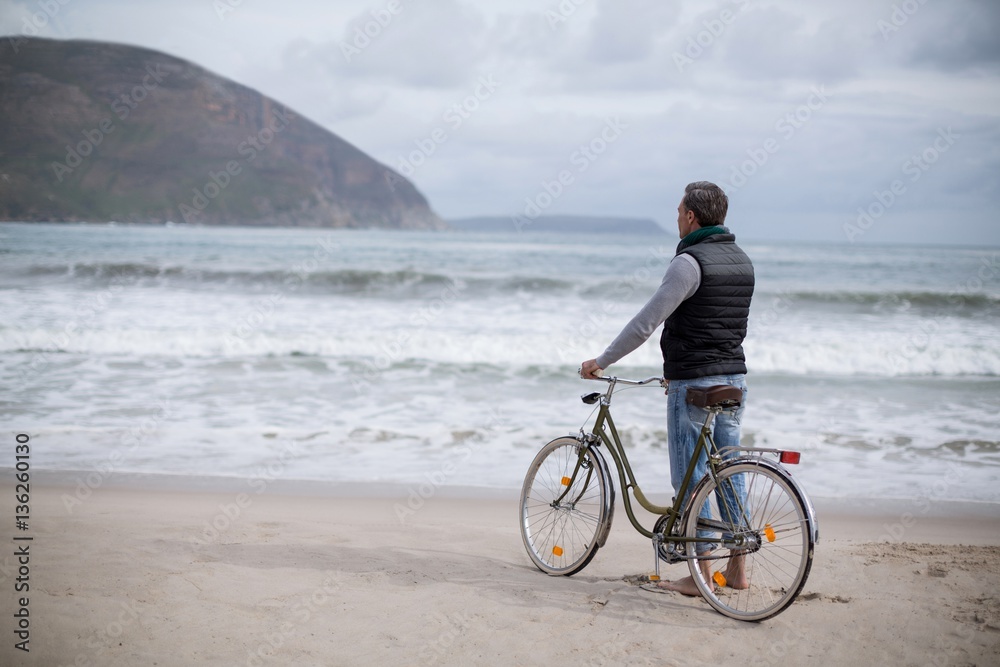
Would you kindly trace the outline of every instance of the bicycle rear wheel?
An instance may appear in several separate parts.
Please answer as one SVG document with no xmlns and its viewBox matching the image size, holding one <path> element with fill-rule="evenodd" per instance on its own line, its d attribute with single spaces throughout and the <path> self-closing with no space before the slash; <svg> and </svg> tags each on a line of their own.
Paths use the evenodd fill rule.
<svg viewBox="0 0 1000 667">
<path fill-rule="evenodd" d="M 602 531 L 609 519 L 608 484 L 605 474 L 606 468 L 596 452 L 590 451 L 585 455 L 574 479 L 573 474 L 580 459 L 581 442 L 574 437 L 563 437 L 546 444 L 531 463 L 523 484 L 520 505 L 520 525 L 522 538 L 529 556 L 537 567 L 548 574 L 569 576 L 583 569 L 592 559 L 600 546 Z"/>
<path fill-rule="evenodd" d="M 760 621 L 778 614 L 790 605 L 802 589 L 810 571 L 814 547 L 811 518 L 797 488 L 779 468 L 758 461 L 727 464 L 718 472 L 717 481 L 707 478 L 697 488 L 685 522 L 685 536 L 701 540 L 694 549 L 695 558 L 688 561 L 692 577 L 704 598 L 719 612 L 738 620 Z M 707 505 L 709 517 L 698 517 L 700 508 Z"/>
</svg>

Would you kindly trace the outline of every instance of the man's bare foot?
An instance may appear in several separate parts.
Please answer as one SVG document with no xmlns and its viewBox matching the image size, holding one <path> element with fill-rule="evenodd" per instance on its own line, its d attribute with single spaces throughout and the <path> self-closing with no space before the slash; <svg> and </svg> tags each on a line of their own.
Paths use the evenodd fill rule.
<svg viewBox="0 0 1000 667">
<path fill-rule="evenodd" d="M 667 590 L 678 592 L 684 595 L 694 597 L 700 597 L 701 594 L 693 578 L 689 576 L 673 582 L 665 581 L 658 584 L 659 587 Z M 704 577 L 709 582 L 711 562 L 706 560 L 699 563 Z"/>
<path fill-rule="evenodd" d="M 734 554 L 722 574 L 725 580 L 725 586 L 738 590 L 744 590 L 749 588 L 749 582 L 746 577 L 745 566 L 745 556 L 741 554 Z M 663 589 L 681 593 L 686 596 L 697 597 L 701 594 L 693 578 L 688 576 L 674 582 L 666 581 L 657 582 L 657 586 Z M 720 583 L 711 574 L 711 561 L 706 560 L 700 563 L 706 581 Z"/>
<path fill-rule="evenodd" d="M 689 576 L 673 582 L 669 581 L 661 581 L 656 585 L 660 588 L 680 593 L 687 596 L 698 597 L 701 595 L 692 577 Z"/>
<path fill-rule="evenodd" d="M 745 556 L 742 554 L 735 554 L 729 561 L 723 575 L 726 581 L 726 586 L 738 590 L 744 590 L 749 588 L 749 582 L 746 577 L 745 566 Z"/>
</svg>

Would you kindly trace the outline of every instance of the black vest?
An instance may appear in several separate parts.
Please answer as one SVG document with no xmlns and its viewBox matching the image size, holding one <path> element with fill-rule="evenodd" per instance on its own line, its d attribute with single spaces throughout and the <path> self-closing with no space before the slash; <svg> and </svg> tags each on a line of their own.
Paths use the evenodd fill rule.
<svg viewBox="0 0 1000 667">
<path fill-rule="evenodd" d="M 660 343 L 664 361 L 664 377 L 668 379 L 691 379 L 714 375 L 741 374 L 747 372 L 742 344 L 746 336 L 749 310 L 754 287 L 754 272 L 750 259 L 735 243 L 735 235 L 723 233 L 710 236 L 693 245 L 680 249 L 677 254 L 687 253 L 697 260 L 701 269 L 701 282 L 697 291 L 680 305 L 665 321 Z"/>
</svg>

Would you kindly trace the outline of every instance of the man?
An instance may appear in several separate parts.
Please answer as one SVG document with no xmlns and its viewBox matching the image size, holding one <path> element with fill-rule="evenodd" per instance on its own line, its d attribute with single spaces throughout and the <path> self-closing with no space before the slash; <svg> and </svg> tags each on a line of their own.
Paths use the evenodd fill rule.
<svg viewBox="0 0 1000 667">
<path fill-rule="evenodd" d="M 735 238 L 723 224 L 728 210 L 728 198 L 719 186 L 704 180 L 688 184 L 678 208 L 678 230 L 681 241 L 658 290 L 601 355 L 582 363 L 580 376 L 590 379 L 643 344 L 660 324 L 664 324 L 661 340 L 664 377 L 668 382 L 669 449 L 672 486 L 678 490 L 691 458 L 707 413 L 686 403 L 687 388 L 727 384 L 740 387 L 746 399 L 744 341 L 754 284 L 753 266 L 749 258 L 735 243 Z M 720 414 L 714 422 L 713 436 L 718 447 L 739 446 L 742 405 L 737 411 Z M 728 586 L 739 589 L 748 587 L 741 555 L 732 554 L 725 574 Z M 692 596 L 699 594 L 692 577 L 686 577 L 676 582 L 660 582 L 661 587 Z M 696 465 L 693 479 L 698 480 L 705 474 L 707 464 L 704 453 Z M 711 561 L 701 561 L 703 573 L 708 576 Z"/>
</svg>

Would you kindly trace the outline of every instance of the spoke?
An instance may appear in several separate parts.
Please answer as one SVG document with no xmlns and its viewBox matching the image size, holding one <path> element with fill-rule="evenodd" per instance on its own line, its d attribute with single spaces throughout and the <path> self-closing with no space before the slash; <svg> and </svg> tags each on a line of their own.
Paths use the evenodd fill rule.
<svg viewBox="0 0 1000 667">
<path fill-rule="evenodd" d="M 692 507 L 700 511 L 707 499 L 710 519 L 733 528 L 729 531 L 710 526 L 695 516 L 688 516 L 685 535 L 706 542 L 719 542 L 723 532 L 731 532 L 735 535 L 750 532 L 759 539 L 758 547 L 743 552 L 743 568 L 749 588 L 739 590 L 726 586 L 718 588 L 699 575 L 706 598 L 719 611 L 745 620 L 765 618 L 780 611 L 789 604 L 800 588 L 811 556 L 807 552 L 809 540 L 807 519 L 804 508 L 790 487 L 782 482 L 779 473 L 760 466 L 742 465 L 720 473 L 714 488 L 710 486 L 694 499 Z M 711 557 L 692 562 L 692 574 L 700 571 L 699 562 L 710 562 L 713 570 L 724 572 L 733 561 L 734 551 L 722 556 L 715 552 Z M 741 484 L 745 493 L 736 493 Z M 696 535 L 699 531 L 709 536 Z"/>
<path fill-rule="evenodd" d="M 602 474 L 592 456 L 587 457 L 589 468 L 580 467 L 568 488 L 563 482 L 577 469 L 580 459 L 577 442 L 556 443 L 540 454 L 527 481 L 521 504 L 521 528 L 526 545 L 536 564 L 543 570 L 553 574 L 571 574 L 586 564 L 596 549 L 596 537 L 601 524 L 603 509 L 603 497 Z M 552 504 L 559 498 L 563 498 L 558 505 Z"/>
</svg>

